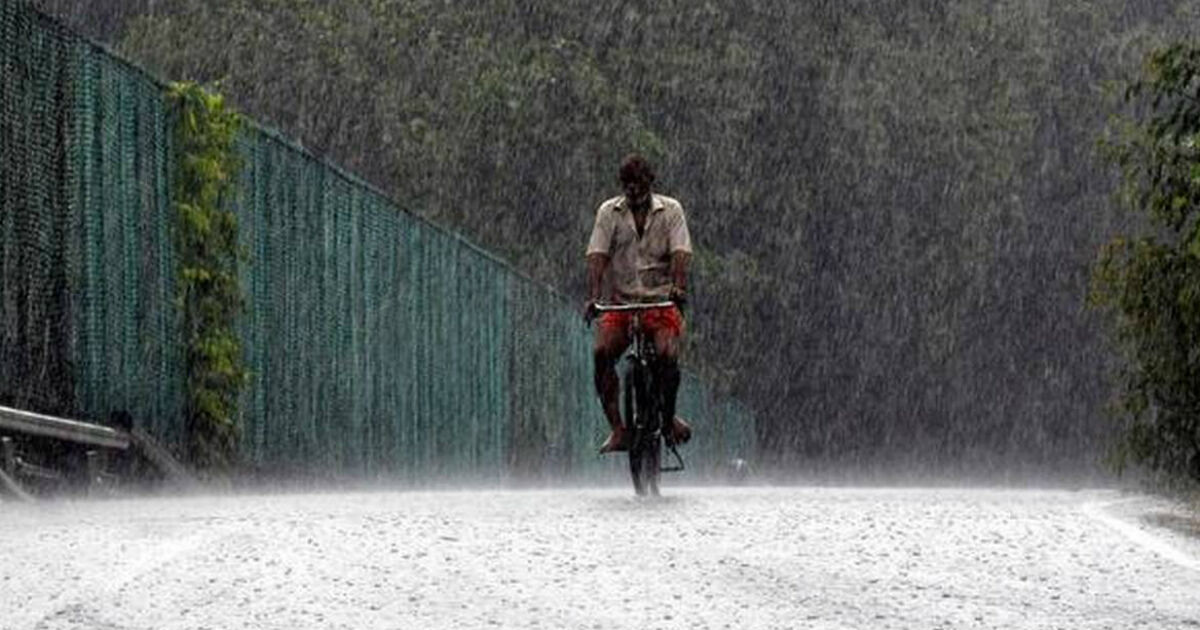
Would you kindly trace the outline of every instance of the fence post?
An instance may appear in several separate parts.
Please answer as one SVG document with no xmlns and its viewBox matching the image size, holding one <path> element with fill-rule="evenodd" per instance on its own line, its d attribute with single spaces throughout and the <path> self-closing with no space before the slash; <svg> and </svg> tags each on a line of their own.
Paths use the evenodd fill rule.
<svg viewBox="0 0 1200 630">
<path fill-rule="evenodd" d="M 11 476 L 16 473 L 16 462 L 15 444 L 11 437 L 4 436 L 0 438 L 0 470 Z"/>
<path fill-rule="evenodd" d="M 88 477 L 88 491 L 89 495 L 94 494 L 99 490 L 102 482 L 102 476 L 104 469 L 104 455 L 101 451 L 94 449 L 89 449 L 86 453 L 86 465 Z"/>
</svg>

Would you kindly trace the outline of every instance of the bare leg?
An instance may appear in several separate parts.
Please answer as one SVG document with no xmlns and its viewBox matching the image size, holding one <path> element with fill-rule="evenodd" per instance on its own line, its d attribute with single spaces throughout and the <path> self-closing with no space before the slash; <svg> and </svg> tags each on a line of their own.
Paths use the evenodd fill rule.
<svg viewBox="0 0 1200 630">
<path fill-rule="evenodd" d="M 689 426 L 675 416 L 677 397 L 681 381 L 681 375 L 678 363 L 679 336 L 668 329 L 660 329 L 655 332 L 654 340 L 657 359 L 654 366 L 656 380 L 662 392 L 664 417 L 673 440 L 678 443 L 686 442 L 690 438 L 691 430 Z"/>
<path fill-rule="evenodd" d="M 593 352 L 595 372 L 595 386 L 611 430 L 609 437 L 601 448 L 601 453 L 623 450 L 625 427 L 620 415 L 620 384 L 615 365 L 629 344 L 627 331 L 622 327 L 605 327 L 598 324 Z"/>
</svg>

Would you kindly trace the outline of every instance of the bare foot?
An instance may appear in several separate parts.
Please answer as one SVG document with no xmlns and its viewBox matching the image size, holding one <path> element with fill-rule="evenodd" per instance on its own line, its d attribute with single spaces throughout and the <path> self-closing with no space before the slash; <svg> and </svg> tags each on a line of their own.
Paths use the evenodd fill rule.
<svg viewBox="0 0 1200 630">
<path fill-rule="evenodd" d="M 600 448 L 600 454 L 623 451 L 628 451 L 628 446 L 626 440 L 625 432 L 622 427 L 612 431 L 604 443 Z"/>
<path fill-rule="evenodd" d="M 671 433 L 675 444 L 685 444 L 690 440 L 692 433 L 692 428 L 688 423 L 678 416 L 674 416 L 672 424 Z"/>
</svg>

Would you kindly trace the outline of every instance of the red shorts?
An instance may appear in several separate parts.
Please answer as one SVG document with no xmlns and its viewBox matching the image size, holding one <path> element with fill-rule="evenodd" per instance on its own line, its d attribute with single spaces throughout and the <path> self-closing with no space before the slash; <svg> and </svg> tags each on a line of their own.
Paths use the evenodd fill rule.
<svg viewBox="0 0 1200 630">
<path fill-rule="evenodd" d="M 641 311 L 642 325 L 644 330 L 652 336 L 660 330 L 668 331 L 672 336 L 677 337 L 682 335 L 684 328 L 684 321 L 678 306 L 672 306 Z M 611 311 L 600 314 L 599 325 L 602 329 L 627 329 L 631 325 L 634 312 L 630 311 Z"/>
</svg>

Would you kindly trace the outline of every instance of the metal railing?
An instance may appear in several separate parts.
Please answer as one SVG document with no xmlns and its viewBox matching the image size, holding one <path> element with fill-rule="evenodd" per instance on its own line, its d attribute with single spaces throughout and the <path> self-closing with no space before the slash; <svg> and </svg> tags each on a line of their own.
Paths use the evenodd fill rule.
<svg viewBox="0 0 1200 630">
<path fill-rule="evenodd" d="M 61 418 L 0 406 L 0 432 L 8 431 L 53 438 L 84 444 L 124 450 L 130 446 L 130 436 L 125 432 L 105 426 L 74 420 Z"/>
<path fill-rule="evenodd" d="M 134 450 L 157 468 L 167 480 L 181 487 L 194 487 L 199 484 L 185 466 L 172 456 L 170 452 L 137 427 L 127 431 L 97 424 L 0 406 L 0 490 L 23 500 L 29 500 L 33 495 L 22 486 L 21 479 L 33 479 L 61 481 L 66 477 L 61 471 L 30 462 L 19 455 L 14 439 L 9 434 L 55 439 L 97 448 L 89 449 L 86 454 L 86 476 L 90 489 L 113 484 L 118 478 L 107 470 L 109 458 L 105 449 L 123 451 Z"/>
</svg>

